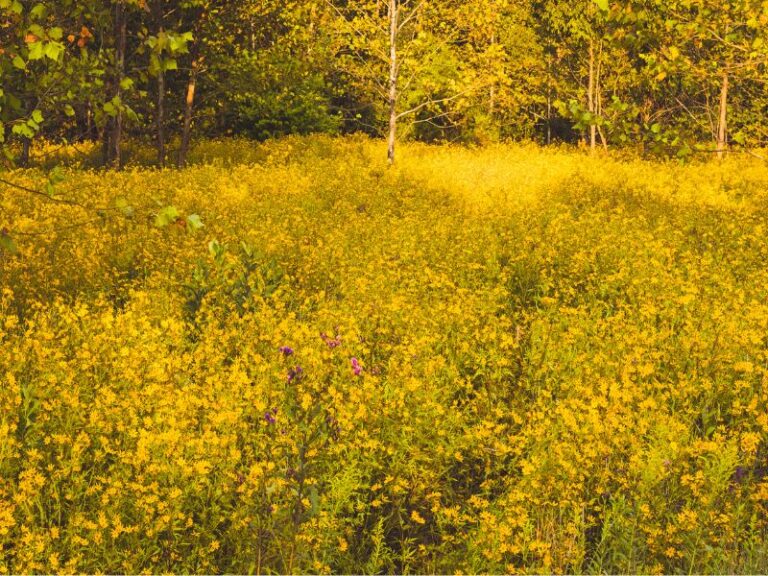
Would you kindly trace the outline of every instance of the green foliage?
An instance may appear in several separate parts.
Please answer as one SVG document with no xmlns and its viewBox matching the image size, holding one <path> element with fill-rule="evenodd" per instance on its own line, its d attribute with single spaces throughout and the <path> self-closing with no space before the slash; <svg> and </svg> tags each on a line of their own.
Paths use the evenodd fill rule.
<svg viewBox="0 0 768 576">
<path fill-rule="evenodd" d="M 128 135 L 173 148 L 180 139 L 187 148 L 193 131 L 208 135 L 243 135 L 262 140 L 294 133 L 362 131 L 378 137 L 386 132 L 389 118 L 389 64 L 388 7 L 376 1 L 276 0 L 157 0 L 29 2 L 2 0 L 5 36 L 0 59 L 0 143 L 4 157 L 27 163 L 30 146 L 44 138 L 59 141 L 102 141 L 105 163 L 116 163 Z M 529 0 L 397 1 L 397 111 L 401 137 L 429 141 L 488 142 L 510 137 L 588 142 L 594 129 L 605 146 L 629 146 L 664 155 L 687 155 L 697 150 L 712 150 L 718 135 L 720 91 L 727 76 L 725 144 L 757 148 L 768 142 L 764 80 L 768 50 L 768 8 L 758 0 L 644 2 L 640 0 L 619 3 L 606 0 Z M 162 150 L 158 162 L 174 156 L 177 150 Z M 123 23 L 126 27 L 125 47 L 119 37 Z"/>
<path fill-rule="evenodd" d="M 179 212 L 175 206 L 169 206 L 160 210 L 156 216 L 154 223 L 157 228 L 164 228 L 176 223 L 181 217 Z"/>
<path fill-rule="evenodd" d="M 15 242 L 8 232 L 4 228 L 0 233 L 0 250 L 9 254 L 14 255 L 18 253 L 18 248 Z"/>
<path fill-rule="evenodd" d="M 279 46 L 269 54 L 245 51 L 236 55 L 228 69 L 228 84 L 231 88 L 223 98 L 226 108 L 226 120 L 233 133 L 242 134 L 261 140 L 277 137 L 293 133 L 306 134 L 314 132 L 336 133 L 341 120 L 331 111 L 331 98 L 327 92 L 323 75 L 308 68 L 289 54 L 280 55 Z M 265 56 L 269 62 L 265 66 Z"/>
</svg>

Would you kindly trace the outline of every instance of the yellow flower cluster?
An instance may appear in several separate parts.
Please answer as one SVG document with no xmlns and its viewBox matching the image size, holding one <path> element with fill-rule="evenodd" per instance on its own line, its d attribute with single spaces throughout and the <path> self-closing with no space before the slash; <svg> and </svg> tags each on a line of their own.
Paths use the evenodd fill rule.
<svg viewBox="0 0 768 576">
<path fill-rule="evenodd" d="M 0 573 L 60 572 L 155 573 L 328 573 L 767 572 L 768 568 L 768 217 L 768 168 L 747 158 L 684 166 L 517 146 L 470 149 L 405 145 L 396 168 L 386 169 L 378 142 L 309 137 L 258 145 L 238 141 L 204 143 L 192 152 L 193 166 L 181 172 L 133 167 L 119 173 L 90 171 L 85 164 L 65 171 L 55 201 L 0 187 L 0 225 L 18 246 L 18 255 L 0 251 Z M 42 188 L 46 174 L 30 169 L 6 175 L 26 187 Z M 154 226 L 157 211 L 173 205 L 180 225 Z M 186 215 L 199 214 L 205 227 L 196 231 L 181 225 Z"/>
</svg>

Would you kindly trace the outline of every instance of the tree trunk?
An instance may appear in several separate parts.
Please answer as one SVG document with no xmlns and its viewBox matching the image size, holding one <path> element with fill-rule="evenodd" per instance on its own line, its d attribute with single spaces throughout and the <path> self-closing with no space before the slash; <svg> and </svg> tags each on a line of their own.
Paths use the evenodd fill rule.
<svg viewBox="0 0 768 576">
<path fill-rule="evenodd" d="M 595 112 L 595 63 L 594 42 L 590 37 L 589 48 L 589 73 L 587 99 L 588 101 L 588 110 L 590 114 L 594 116 Z M 589 146 L 591 151 L 594 151 L 596 147 L 597 127 L 593 119 L 590 123 Z"/>
<path fill-rule="evenodd" d="M 122 140 L 123 136 L 122 97 L 122 82 L 124 77 L 125 65 L 125 57 L 127 38 L 127 17 L 125 3 L 121 1 L 118 4 L 117 33 L 117 51 L 116 55 L 117 65 L 117 74 L 116 95 L 119 101 L 119 105 L 115 119 L 115 132 L 113 140 L 114 152 L 114 163 L 117 168 L 122 167 Z"/>
<path fill-rule="evenodd" d="M 398 73 L 397 50 L 398 14 L 398 0 L 389 0 L 390 38 L 389 37 L 390 50 L 389 98 L 388 96 L 389 110 L 388 164 L 394 165 L 397 122 L 397 98 L 398 94 L 397 85 Z"/>
<path fill-rule="evenodd" d="M 728 146 L 727 137 L 727 107 L 728 101 L 729 79 L 728 73 L 726 71 L 723 75 L 720 98 L 719 114 L 719 118 L 717 136 L 717 156 L 721 160 Z"/>
<path fill-rule="evenodd" d="M 495 115 L 495 85 L 492 83 L 489 90 L 489 115 L 492 120 Z"/>
<path fill-rule="evenodd" d="M 105 163 L 119 169 L 122 165 L 122 143 L 123 131 L 121 94 L 122 96 L 122 83 L 124 74 L 127 33 L 127 25 L 126 8 L 123 0 L 118 0 L 115 5 L 114 29 L 115 33 L 115 68 L 113 76 L 114 85 L 112 91 L 116 104 L 117 109 L 114 117 L 110 119 L 104 133 L 105 140 L 104 144 L 105 156 Z"/>
<path fill-rule="evenodd" d="M 552 139 L 552 64 L 552 48 L 550 43 L 547 53 L 547 128 L 547 135 L 546 139 L 547 145 L 551 145 Z"/>
<path fill-rule="evenodd" d="M 31 139 L 24 137 L 22 140 L 22 149 L 20 157 L 18 162 L 20 167 L 24 167 L 25 168 L 29 166 L 30 159 L 31 145 Z"/>
<path fill-rule="evenodd" d="M 186 166 L 191 136 L 191 128 L 195 97 L 197 77 L 199 69 L 199 61 L 193 60 L 191 66 L 186 95 L 184 117 L 181 147 L 179 155 L 178 167 L 182 168 Z"/>
<path fill-rule="evenodd" d="M 595 80 L 595 102 L 596 114 L 598 118 L 602 118 L 603 110 L 602 81 L 602 64 L 603 42 L 601 41 L 599 45 L 597 60 Z M 599 123 L 596 127 L 604 150 L 608 150 L 608 144 L 604 133 Z"/>
<path fill-rule="evenodd" d="M 164 115 L 165 85 L 165 77 L 163 69 L 158 72 L 157 85 L 158 92 L 157 97 L 156 124 L 157 128 L 157 145 L 158 165 L 164 168 L 166 155 L 165 148 Z"/>
<path fill-rule="evenodd" d="M 103 128 L 99 128 L 99 136 L 101 140 L 102 156 L 103 164 L 107 166 L 112 165 L 112 152 L 113 148 L 112 144 L 112 140 L 114 133 L 114 118 L 108 117 L 105 121 Z"/>
<path fill-rule="evenodd" d="M 492 81 L 490 85 L 489 104 L 489 115 L 492 121 L 493 120 L 495 113 L 496 101 L 495 103 L 496 92 L 495 87 L 496 89 L 495 81 Z M 496 43 L 496 36 L 494 31 L 491 36 L 491 47 L 494 47 Z"/>
<path fill-rule="evenodd" d="M 93 120 L 92 105 L 89 99 L 86 108 L 86 135 L 84 140 L 93 140 Z"/>
<path fill-rule="evenodd" d="M 158 54 L 159 64 L 157 75 L 156 121 L 157 152 L 158 164 L 161 168 L 165 166 L 166 149 L 164 124 L 165 118 L 165 73 L 162 53 Z M 163 1 L 157 0 L 153 4 L 153 8 L 156 31 L 158 38 L 164 33 L 164 26 Z"/>
</svg>

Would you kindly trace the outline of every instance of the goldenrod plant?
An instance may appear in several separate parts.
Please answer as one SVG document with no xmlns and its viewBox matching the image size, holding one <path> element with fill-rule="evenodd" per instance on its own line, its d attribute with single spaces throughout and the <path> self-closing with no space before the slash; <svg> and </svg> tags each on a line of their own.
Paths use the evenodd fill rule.
<svg viewBox="0 0 768 576">
<path fill-rule="evenodd" d="M 767 167 L 756 158 L 731 156 L 713 163 L 652 162 L 524 145 L 493 146 L 483 150 L 406 144 L 399 163 L 388 169 L 378 141 L 314 137 L 263 143 L 213 141 L 192 146 L 185 171 L 149 169 L 130 162 L 122 172 L 95 172 L 86 166 L 62 168 L 55 193 L 62 203 L 0 186 L 0 227 L 16 248 L 0 252 L 0 573 L 762 573 L 768 570 L 768 405 Z M 30 168 L 9 173 L 14 183 L 37 189 L 47 174 Z M 55 160 L 63 164 L 72 151 L 64 148 Z M 86 206 L 118 207 L 96 213 Z"/>
</svg>

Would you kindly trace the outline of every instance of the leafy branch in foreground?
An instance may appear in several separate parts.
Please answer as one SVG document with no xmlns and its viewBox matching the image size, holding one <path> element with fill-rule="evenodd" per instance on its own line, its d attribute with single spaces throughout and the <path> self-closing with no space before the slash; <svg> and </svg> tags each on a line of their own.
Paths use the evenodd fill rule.
<svg viewBox="0 0 768 576">
<path fill-rule="evenodd" d="M 56 195 L 56 185 L 64 182 L 65 176 L 59 169 L 55 169 L 48 174 L 44 191 L 0 177 L 0 184 L 48 202 L 74 208 L 79 208 L 87 212 L 98 215 L 97 217 L 80 220 L 74 223 L 56 227 L 56 230 L 49 230 L 30 232 L 10 229 L 6 226 L 0 228 L 0 252 L 16 255 L 20 252 L 13 236 L 22 237 L 42 236 L 54 232 L 59 232 L 63 230 L 72 230 L 93 224 L 102 223 L 117 217 L 133 219 L 137 212 L 154 213 L 153 225 L 157 228 L 165 228 L 176 226 L 192 233 L 204 228 L 204 224 L 200 215 L 193 213 L 184 216 L 174 205 L 166 205 L 156 200 L 152 203 L 137 207 L 132 205 L 124 196 L 117 196 L 112 206 L 90 205 Z"/>
</svg>

